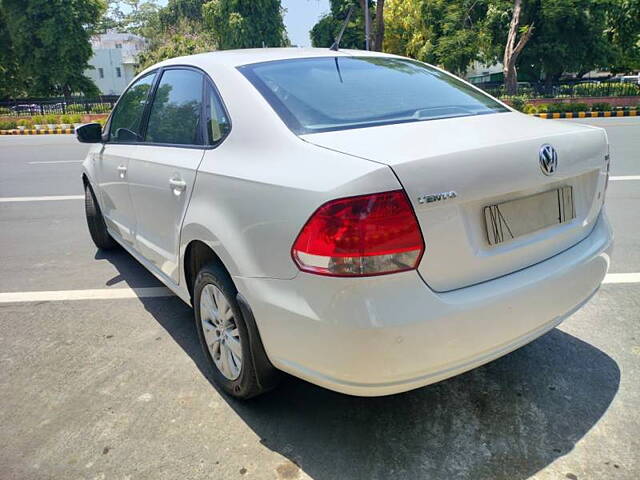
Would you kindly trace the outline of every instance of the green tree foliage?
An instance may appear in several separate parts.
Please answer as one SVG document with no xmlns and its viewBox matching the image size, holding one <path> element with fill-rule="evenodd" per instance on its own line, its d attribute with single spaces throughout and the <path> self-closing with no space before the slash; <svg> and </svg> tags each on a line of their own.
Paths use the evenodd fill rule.
<svg viewBox="0 0 640 480">
<path fill-rule="evenodd" d="M 188 21 L 184 19 L 179 21 L 177 25 L 164 31 L 163 35 L 150 45 L 150 47 L 138 56 L 138 71 L 141 71 L 150 66 L 163 60 L 176 57 L 206 52 L 215 50 L 215 44 L 210 34 L 205 33 Z"/>
<path fill-rule="evenodd" d="M 615 51 L 606 33 L 608 17 L 619 1 L 615 0 L 537 0 L 524 2 L 520 25 L 534 25 L 534 32 L 518 59 L 519 69 L 535 79 L 543 75 L 550 82 L 558 80 L 563 73 L 569 72 L 585 73 L 595 68 L 608 68 L 617 62 Z M 492 10 L 487 19 L 486 24 L 494 46 L 500 47 L 504 45 L 506 30 L 512 8 L 512 1 L 494 1 Z"/>
<path fill-rule="evenodd" d="M 441 65 L 446 69 L 458 73 L 464 73 L 470 63 L 479 58 L 482 47 L 486 40 L 483 22 L 489 7 L 489 1 L 479 0 L 387 0 L 385 11 L 385 19 L 386 29 L 383 49 L 390 52 L 405 55 L 434 64 Z"/>
<path fill-rule="evenodd" d="M 327 48 L 332 45 L 346 18 L 349 9 L 352 5 L 354 9 L 340 44 L 340 48 L 365 49 L 365 37 L 364 0 L 330 0 L 331 10 L 316 23 L 310 32 L 313 47 Z M 370 23 L 370 49 L 381 51 L 385 25 L 383 12 L 385 5 L 385 0 L 368 0 Z"/>
<path fill-rule="evenodd" d="M 158 0 L 114 0 L 109 2 L 109 8 L 101 20 L 99 31 L 103 32 L 110 29 L 120 32 L 134 33 L 145 38 L 148 43 L 147 49 L 139 55 L 137 70 L 141 71 L 148 67 L 165 59 L 194 54 L 214 50 L 215 46 L 211 35 L 203 31 L 202 6 L 205 0 L 170 0 L 165 7 L 160 7 Z"/>
<path fill-rule="evenodd" d="M 107 9 L 96 28 L 97 33 L 104 33 L 109 30 L 113 30 L 122 33 L 132 33 L 143 36 L 151 40 L 160 35 L 162 31 L 161 24 L 160 14 L 162 10 L 156 0 L 109 0 Z"/>
<path fill-rule="evenodd" d="M 24 83 L 22 78 L 19 73 L 19 69 L 18 60 L 14 52 L 10 35 L 3 10 L 0 7 L 0 98 L 5 98 L 21 96 L 24 92 Z"/>
<path fill-rule="evenodd" d="M 365 39 L 363 13 L 359 3 L 354 0 L 331 0 L 330 4 L 331 8 L 330 13 L 322 17 L 312 28 L 310 32 L 311 41 L 314 47 L 327 48 L 333 44 L 346 18 L 349 9 L 352 5 L 354 9 L 349 22 L 344 32 L 340 45 L 341 48 L 350 49 L 365 49 Z"/>
<path fill-rule="evenodd" d="M 640 0 L 522 0 L 522 8 L 512 50 L 515 50 L 520 38 L 527 37 L 516 58 L 519 71 L 530 78 L 546 77 L 550 82 L 556 80 L 564 73 L 570 72 L 582 74 L 595 68 L 612 69 L 630 69 L 638 65 L 640 57 Z M 438 65 L 457 73 L 463 73 L 475 59 L 489 64 L 503 61 L 514 10 L 514 0 L 387 0 L 385 11 L 386 28 L 384 46 L 386 51 L 409 56 Z"/>
<path fill-rule="evenodd" d="M 164 27 L 169 27 L 174 26 L 185 19 L 192 23 L 201 23 L 203 18 L 202 15 L 202 6 L 208 0 L 169 0 L 166 6 L 160 10 L 160 21 Z"/>
<path fill-rule="evenodd" d="M 618 0 L 612 2 L 612 7 L 609 11 L 607 17 L 607 26 L 606 31 L 607 37 L 615 51 L 616 61 L 612 69 L 615 72 L 628 72 L 640 70 L 640 0 Z"/>
<path fill-rule="evenodd" d="M 3 0 L 0 6 L 7 24 L 12 48 L 19 67 L 18 74 L 24 83 L 28 94 L 46 96 L 60 94 L 67 96 L 75 92 L 81 92 L 88 95 L 99 94 L 98 90 L 94 83 L 82 73 L 89 67 L 88 62 L 92 55 L 90 36 L 106 7 L 104 0 Z"/>
<path fill-rule="evenodd" d="M 280 0 L 212 0 L 203 6 L 203 13 L 205 24 L 212 35 L 219 49 L 247 48 L 258 47 L 281 47 L 289 44 L 286 34 L 282 16 L 282 9 Z"/>
</svg>

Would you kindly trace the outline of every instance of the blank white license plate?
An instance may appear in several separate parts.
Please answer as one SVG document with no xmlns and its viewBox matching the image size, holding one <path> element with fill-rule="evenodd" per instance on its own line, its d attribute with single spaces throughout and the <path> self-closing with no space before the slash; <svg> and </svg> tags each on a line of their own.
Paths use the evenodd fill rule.
<svg viewBox="0 0 640 480">
<path fill-rule="evenodd" d="M 484 207 L 484 212 L 488 241 L 493 246 L 547 227 L 567 222 L 575 218 L 575 209 L 573 195 L 573 190 L 571 186 L 567 186 L 538 194 Z"/>
</svg>

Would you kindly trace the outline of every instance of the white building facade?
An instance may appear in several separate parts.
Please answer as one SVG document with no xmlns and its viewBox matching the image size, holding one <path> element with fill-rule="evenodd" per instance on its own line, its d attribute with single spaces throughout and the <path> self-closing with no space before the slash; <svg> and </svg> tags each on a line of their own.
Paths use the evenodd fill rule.
<svg viewBox="0 0 640 480">
<path fill-rule="evenodd" d="M 95 68 L 85 71 L 85 75 L 92 79 L 103 95 L 120 95 L 135 75 L 135 68 L 138 54 L 146 48 L 146 41 L 141 37 L 133 34 L 109 32 L 108 33 L 95 36 L 91 40 L 93 51 L 93 56 L 88 63 Z"/>
</svg>

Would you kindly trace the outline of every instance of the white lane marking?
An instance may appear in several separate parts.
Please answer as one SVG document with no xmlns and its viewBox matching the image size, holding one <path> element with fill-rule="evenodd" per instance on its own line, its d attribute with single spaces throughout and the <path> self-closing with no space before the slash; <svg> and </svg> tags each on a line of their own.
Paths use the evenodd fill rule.
<svg viewBox="0 0 640 480">
<path fill-rule="evenodd" d="M 628 176 L 610 176 L 609 180 L 613 181 L 617 181 L 636 180 L 640 180 L 640 175 L 632 175 Z"/>
<path fill-rule="evenodd" d="M 611 274 L 607 274 L 603 282 L 605 284 L 613 284 L 636 283 L 640 283 L 640 273 L 613 273 Z"/>
<path fill-rule="evenodd" d="M 55 291 L 10 292 L 0 293 L 0 303 L 11 303 L 15 302 L 22 303 L 31 302 L 54 301 L 89 300 L 114 299 L 142 298 L 155 297 L 165 297 L 174 295 L 170 290 L 165 287 L 148 287 L 144 288 L 117 288 L 78 290 Z"/>
<path fill-rule="evenodd" d="M 145 287 L 141 288 L 119 288 L 53 291 L 11 292 L 0 293 L 0 303 L 21 303 L 51 301 L 95 300 L 164 297 L 168 297 L 174 295 L 168 288 L 164 287 Z M 640 283 L 640 273 L 614 273 L 606 275 L 603 284 L 627 284 Z"/>
<path fill-rule="evenodd" d="M 84 195 L 68 195 L 66 196 L 51 196 L 29 197 L 0 197 L 0 203 L 15 202 L 27 202 L 50 201 L 75 200 L 84 199 Z"/>
<path fill-rule="evenodd" d="M 81 163 L 84 161 L 82 160 L 60 160 L 58 161 L 35 161 L 29 162 L 27 163 L 33 165 L 40 164 L 50 164 L 71 163 Z"/>
</svg>

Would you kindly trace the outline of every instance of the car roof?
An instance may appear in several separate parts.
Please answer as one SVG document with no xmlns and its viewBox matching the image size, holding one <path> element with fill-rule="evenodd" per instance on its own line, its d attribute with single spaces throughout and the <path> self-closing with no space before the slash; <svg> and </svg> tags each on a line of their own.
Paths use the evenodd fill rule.
<svg viewBox="0 0 640 480">
<path fill-rule="evenodd" d="M 377 52 L 354 50 L 342 50 L 334 51 L 327 48 L 261 48 L 215 51 L 193 55 L 173 58 L 159 63 L 149 68 L 148 70 L 164 66 L 177 65 L 193 65 L 207 70 L 208 67 L 217 66 L 237 67 L 243 65 L 270 61 L 303 58 L 347 56 L 366 56 L 389 57 L 396 56 Z"/>
</svg>

